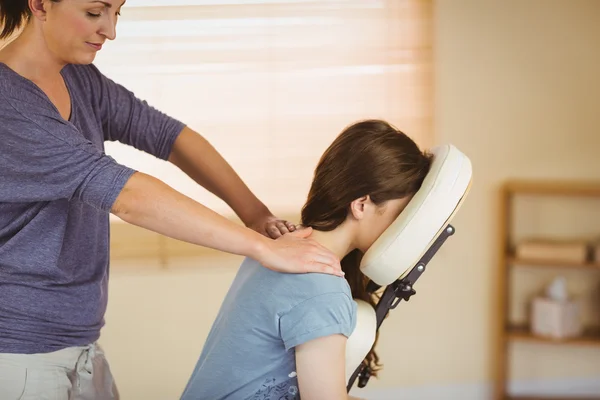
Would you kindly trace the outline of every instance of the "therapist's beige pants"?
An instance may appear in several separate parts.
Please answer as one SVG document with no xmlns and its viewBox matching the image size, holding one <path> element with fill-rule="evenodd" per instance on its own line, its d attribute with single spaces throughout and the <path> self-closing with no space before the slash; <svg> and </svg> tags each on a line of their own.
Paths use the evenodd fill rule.
<svg viewBox="0 0 600 400">
<path fill-rule="evenodd" d="M 103 351 L 97 344 L 81 347 L 73 347 L 50 353 L 38 354 L 12 354 L 0 353 L 0 399 L 5 400 L 118 400 L 119 396 Z"/>
</svg>

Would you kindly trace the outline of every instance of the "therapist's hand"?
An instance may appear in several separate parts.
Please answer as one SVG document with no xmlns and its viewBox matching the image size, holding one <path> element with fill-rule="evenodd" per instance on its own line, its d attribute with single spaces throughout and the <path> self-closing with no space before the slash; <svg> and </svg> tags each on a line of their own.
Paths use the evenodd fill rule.
<svg viewBox="0 0 600 400">
<path fill-rule="evenodd" d="M 270 240 L 265 243 L 266 248 L 260 253 L 257 259 L 262 265 L 275 271 L 287 273 L 307 273 L 311 272 L 331 274 L 339 276 L 344 276 L 341 267 L 339 258 L 330 251 L 312 239 L 308 238 L 312 232 L 312 228 L 302 228 L 290 233 L 287 233 L 275 240 Z"/>
<path fill-rule="evenodd" d="M 273 239 L 277 239 L 285 234 L 296 231 L 296 226 L 292 223 L 288 221 L 278 218 L 276 216 L 269 214 L 270 215 L 263 216 L 259 218 L 254 222 L 247 226 L 248 227 L 264 235 Z"/>
</svg>

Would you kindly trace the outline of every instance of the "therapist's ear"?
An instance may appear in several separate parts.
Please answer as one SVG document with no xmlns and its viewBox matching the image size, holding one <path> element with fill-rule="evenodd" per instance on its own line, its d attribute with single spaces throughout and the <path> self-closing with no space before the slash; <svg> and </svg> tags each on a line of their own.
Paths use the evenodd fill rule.
<svg viewBox="0 0 600 400">
<path fill-rule="evenodd" d="M 362 220 L 365 216 L 368 211 L 368 209 L 372 204 L 370 197 L 366 195 L 355 200 L 351 202 L 350 207 L 350 211 L 354 219 L 358 220 Z"/>
<path fill-rule="evenodd" d="M 45 22 L 47 15 L 45 7 L 44 0 L 28 0 L 28 4 L 30 9 L 33 16 Z"/>
</svg>

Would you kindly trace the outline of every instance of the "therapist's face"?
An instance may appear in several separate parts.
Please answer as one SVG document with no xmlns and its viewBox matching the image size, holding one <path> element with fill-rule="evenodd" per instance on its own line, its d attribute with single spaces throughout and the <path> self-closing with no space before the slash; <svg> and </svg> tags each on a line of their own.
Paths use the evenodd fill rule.
<svg viewBox="0 0 600 400">
<path fill-rule="evenodd" d="M 61 63 L 88 64 L 94 61 L 97 53 L 107 40 L 114 40 L 116 36 L 116 25 L 121 8 L 124 3 L 124 0 L 62 0 L 58 1 L 44 0 L 34 0 L 35 10 L 33 10 L 35 22 L 40 28 L 49 51 L 56 60 Z"/>
<path fill-rule="evenodd" d="M 362 252 L 366 252 L 377 239 L 397 218 L 409 202 L 411 197 L 389 200 L 381 204 L 377 205 L 371 201 L 368 197 L 356 200 L 351 206 L 353 215 L 356 219 L 357 225 L 355 241 L 355 247 Z"/>
</svg>

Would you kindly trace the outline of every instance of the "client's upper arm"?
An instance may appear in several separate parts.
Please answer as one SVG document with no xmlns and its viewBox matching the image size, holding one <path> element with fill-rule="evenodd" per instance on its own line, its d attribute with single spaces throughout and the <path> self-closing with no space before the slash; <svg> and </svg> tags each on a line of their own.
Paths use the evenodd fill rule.
<svg viewBox="0 0 600 400">
<path fill-rule="evenodd" d="M 303 400 L 328 400 L 347 399 L 345 376 L 345 354 L 347 338 L 341 334 L 334 334 L 314 339 L 295 347 L 297 375 L 300 392 Z"/>
<path fill-rule="evenodd" d="M 356 324 L 356 304 L 351 297 L 349 291 L 340 290 L 335 292 L 327 292 L 316 296 L 312 296 L 296 305 L 282 315 L 279 322 L 281 337 L 287 351 L 294 350 L 296 355 L 296 369 L 300 395 L 303 400 L 316 400 L 325 399 L 330 400 L 347 399 L 345 376 L 345 355 L 347 338 L 352 334 Z"/>
</svg>

